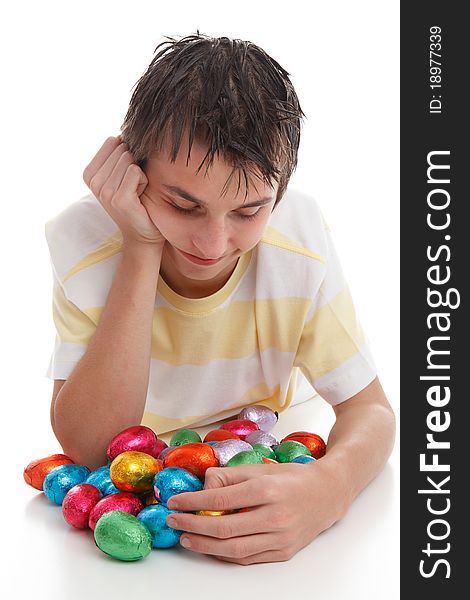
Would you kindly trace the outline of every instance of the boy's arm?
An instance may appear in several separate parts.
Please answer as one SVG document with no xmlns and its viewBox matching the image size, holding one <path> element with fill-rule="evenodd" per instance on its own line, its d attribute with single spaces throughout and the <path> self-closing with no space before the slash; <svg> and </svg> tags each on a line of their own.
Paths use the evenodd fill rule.
<svg viewBox="0 0 470 600">
<path fill-rule="evenodd" d="M 51 422 L 53 430 L 65 453 L 77 463 L 96 468 L 106 463 L 106 447 L 112 437 L 125 428 L 141 422 L 147 394 L 149 375 L 153 318 L 157 285 L 163 249 L 166 240 L 152 221 L 140 201 L 140 197 L 147 184 L 147 177 L 134 162 L 133 157 L 119 138 L 109 137 L 84 171 L 84 180 L 121 231 L 123 238 L 121 259 L 96 330 L 90 340 L 86 351 L 68 378 L 53 397 L 51 408 Z"/>
<path fill-rule="evenodd" d="M 169 508 L 183 511 L 212 510 L 231 510 L 249 506 L 249 511 L 215 518 L 189 514 L 172 514 L 167 521 L 171 526 L 190 533 L 182 536 L 181 543 L 189 539 L 192 550 L 213 555 L 223 560 L 244 564 L 287 560 L 309 543 L 320 533 L 344 516 L 354 498 L 382 469 L 392 450 L 395 433 L 395 417 L 377 378 L 364 389 L 335 408 L 337 418 L 329 438 L 326 456 L 310 464 L 242 465 L 237 467 L 213 468 L 207 471 L 204 491 L 175 495 L 168 503 Z"/>
<path fill-rule="evenodd" d="M 343 477 L 344 500 L 346 510 L 355 498 L 365 487 L 382 469 L 389 457 L 393 448 L 395 436 L 395 416 L 378 379 L 376 377 L 366 388 L 348 400 L 334 407 L 336 421 L 329 435 L 327 453 L 322 460 L 333 470 Z"/>
</svg>

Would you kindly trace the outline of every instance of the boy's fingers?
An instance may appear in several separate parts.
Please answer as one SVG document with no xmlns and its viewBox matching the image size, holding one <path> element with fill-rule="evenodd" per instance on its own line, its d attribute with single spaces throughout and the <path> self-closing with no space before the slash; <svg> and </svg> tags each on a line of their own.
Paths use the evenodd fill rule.
<svg viewBox="0 0 470 600">
<path fill-rule="evenodd" d="M 135 198 L 138 193 L 139 186 L 146 185 L 148 181 L 145 175 L 137 165 L 132 163 L 128 165 L 124 175 L 121 180 L 120 184 L 115 194 L 116 203 L 119 204 L 119 207 L 125 209 L 131 208 L 135 206 Z"/>
<path fill-rule="evenodd" d="M 120 139 L 110 136 L 105 141 L 99 150 L 84 170 L 83 174 L 83 178 L 86 184 L 89 185 L 91 180 L 106 162 L 109 157 L 112 153 L 122 142 Z"/>
<path fill-rule="evenodd" d="M 175 529 L 222 539 L 271 531 L 273 528 L 269 521 L 269 513 L 262 507 L 250 512 L 216 516 L 197 515 L 190 513 L 179 512 L 170 514 L 167 518 L 167 524 Z"/>
<path fill-rule="evenodd" d="M 178 494 L 172 497 L 167 504 L 168 508 L 185 511 L 211 510 L 215 511 L 240 509 L 249 506 L 256 506 L 263 503 L 261 496 L 259 483 L 254 478 L 234 485 Z"/>
</svg>

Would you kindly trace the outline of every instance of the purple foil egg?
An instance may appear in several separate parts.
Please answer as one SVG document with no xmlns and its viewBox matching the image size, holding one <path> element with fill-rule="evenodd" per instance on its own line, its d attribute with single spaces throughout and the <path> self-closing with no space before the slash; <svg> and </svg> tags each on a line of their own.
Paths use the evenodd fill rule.
<svg viewBox="0 0 470 600">
<path fill-rule="evenodd" d="M 178 446 L 168 446 L 162 450 L 159 455 L 159 459 L 163 460 L 170 452 L 176 448 L 180 447 Z"/>
<path fill-rule="evenodd" d="M 278 421 L 278 413 L 268 407 L 261 405 L 254 405 L 243 408 L 239 414 L 237 419 L 245 420 L 249 420 L 254 422 L 258 425 L 259 429 L 269 433 L 272 430 Z"/>
<path fill-rule="evenodd" d="M 272 434 L 262 430 L 258 430 L 260 431 L 255 431 L 249 434 L 245 439 L 245 441 L 252 445 L 256 443 L 271 447 L 279 443 L 275 436 Z"/>
<path fill-rule="evenodd" d="M 242 451 L 253 450 L 252 446 L 248 443 L 242 440 L 236 440 L 228 439 L 216 443 L 213 446 L 214 451 L 219 461 L 221 467 L 226 466 L 227 462 L 235 455 Z"/>
</svg>

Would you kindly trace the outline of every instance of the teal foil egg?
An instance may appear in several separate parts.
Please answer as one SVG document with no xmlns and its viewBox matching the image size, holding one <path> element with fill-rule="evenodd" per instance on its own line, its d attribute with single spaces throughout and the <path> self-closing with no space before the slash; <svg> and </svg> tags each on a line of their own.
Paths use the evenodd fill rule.
<svg viewBox="0 0 470 600">
<path fill-rule="evenodd" d="M 124 561 L 134 561 L 142 559 L 150 553 L 152 548 L 152 537 L 146 526 L 138 520 L 135 516 L 123 511 L 115 510 L 104 514 L 98 521 L 95 528 L 94 533 L 95 544 L 99 549 L 113 558 Z"/>
<path fill-rule="evenodd" d="M 120 492 L 120 490 L 114 486 L 110 477 L 110 465 L 105 465 L 91 472 L 84 483 L 88 483 L 93 485 L 97 487 L 103 495 L 107 495 Z"/>
<path fill-rule="evenodd" d="M 73 464 L 65 464 L 51 470 L 44 479 L 43 486 L 43 491 L 50 501 L 57 505 L 61 505 L 68 491 L 78 484 L 84 483 L 90 473 L 90 469 L 85 466 Z"/>
<path fill-rule="evenodd" d="M 168 508 L 161 504 L 154 504 L 146 507 L 137 515 L 137 519 L 145 525 L 149 531 L 152 537 L 152 548 L 169 548 L 177 545 L 183 532 L 169 527 L 166 523 L 166 519 L 169 514 L 177 512 Z"/>
<path fill-rule="evenodd" d="M 317 461 L 316 460 L 313 456 L 303 455 L 299 455 L 290 462 L 297 463 L 305 464 L 309 463 Z"/>
<path fill-rule="evenodd" d="M 156 474 L 154 481 L 154 490 L 155 496 L 162 504 L 166 504 L 170 497 L 178 493 L 199 491 L 203 489 L 203 484 L 197 476 L 182 467 L 167 467 Z"/>
</svg>

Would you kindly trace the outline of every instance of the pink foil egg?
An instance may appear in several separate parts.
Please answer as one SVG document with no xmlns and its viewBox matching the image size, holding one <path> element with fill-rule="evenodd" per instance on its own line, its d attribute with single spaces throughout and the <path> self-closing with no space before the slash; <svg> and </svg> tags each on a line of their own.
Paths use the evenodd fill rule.
<svg viewBox="0 0 470 600">
<path fill-rule="evenodd" d="M 236 434 L 240 439 L 245 440 L 246 436 L 251 432 L 259 430 L 259 426 L 255 422 L 248 420 L 239 420 L 233 420 L 223 424 L 220 428 L 231 432 Z"/>
<path fill-rule="evenodd" d="M 272 434 L 263 430 L 259 430 L 250 433 L 246 436 L 245 441 L 252 445 L 258 443 L 270 447 L 278 444 L 279 443 L 275 436 Z"/>
<path fill-rule="evenodd" d="M 67 523 L 72 526 L 79 529 L 84 529 L 88 527 L 89 516 L 91 511 L 100 499 L 103 497 L 99 489 L 95 485 L 83 483 L 76 485 L 68 491 L 64 498 L 62 505 L 62 509 L 63 515 Z"/>
<path fill-rule="evenodd" d="M 120 492 L 105 497 L 97 502 L 90 512 L 88 524 L 91 529 L 94 530 L 97 522 L 102 515 L 113 510 L 118 510 L 130 513 L 135 516 L 144 508 L 144 504 L 138 497 L 131 493 L 127 492 Z"/>
<path fill-rule="evenodd" d="M 113 438 L 108 445 L 107 450 L 108 459 L 112 461 L 115 457 L 124 452 L 129 451 L 136 451 L 145 453 L 157 458 L 163 449 L 167 447 L 166 442 L 157 438 L 153 430 L 145 426 L 139 425 L 127 428 L 122 431 Z"/>
<path fill-rule="evenodd" d="M 264 431 L 269 432 L 274 428 L 278 420 L 278 413 L 266 406 L 260 405 L 252 405 L 242 409 L 238 416 L 238 419 L 243 420 L 249 420 L 255 422 L 259 427 L 259 429 Z"/>
</svg>

